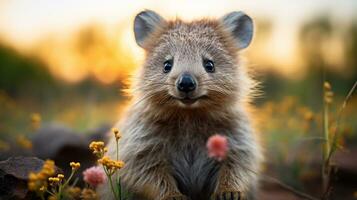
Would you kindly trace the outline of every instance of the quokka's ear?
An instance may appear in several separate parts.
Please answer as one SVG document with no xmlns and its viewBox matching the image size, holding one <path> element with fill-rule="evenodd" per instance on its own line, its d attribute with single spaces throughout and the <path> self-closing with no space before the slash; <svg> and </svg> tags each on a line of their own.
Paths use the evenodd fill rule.
<svg viewBox="0 0 357 200">
<path fill-rule="evenodd" d="M 253 34 L 253 20 L 247 15 L 243 12 L 239 11 L 239 12 L 235 11 L 230 13 L 226 15 L 221 18 L 221 22 L 222 22 L 227 31 L 229 31 L 235 40 L 238 48 L 241 49 L 248 47 L 252 40 Z"/>
<path fill-rule="evenodd" d="M 145 41 L 152 32 L 157 28 L 164 23 L 165 23 L 165 20 L 159 15 L 153 11 L 149 10 L 145 10 L 136 15 L 134 22 L 134 31 L 136 43 L 141 47 L 144 48 Z"/>
</svg>

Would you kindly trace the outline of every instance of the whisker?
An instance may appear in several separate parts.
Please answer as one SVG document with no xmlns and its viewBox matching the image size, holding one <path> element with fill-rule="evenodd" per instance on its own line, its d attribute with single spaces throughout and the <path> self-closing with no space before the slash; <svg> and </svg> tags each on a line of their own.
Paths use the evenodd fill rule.
<svg viewBox="0 0 357 200">
<path fill-rule="evenodd" d="M 135 101 L 136 102 L 132 105 L 135 106 L 136 106 L 140 104 L 140 103 L 153 97 L 157 94 L 155 93 L 151 93 L 153 94 L 145 95 L 140 99 Z"/>
<path fill-rule="evenodd" d="M 172 86 L 176 87 L 175 86 L 174 84 L 166 83 L 162 83 L 156 82 L 158 83 L 151 83 L 144 85 L 140 87 L 133 87 L 132 89 L 133 91 L 137 91 L 143 89 L 151 89 L 150 86 L 160 85 L 165 86 Z"/>
</svg>

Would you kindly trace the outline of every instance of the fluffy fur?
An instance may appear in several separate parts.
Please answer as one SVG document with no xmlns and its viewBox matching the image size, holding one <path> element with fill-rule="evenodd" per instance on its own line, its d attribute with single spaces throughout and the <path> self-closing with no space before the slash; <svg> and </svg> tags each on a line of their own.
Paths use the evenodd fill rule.
<svg viewBox="0 0 357 200">
<path fill-rule="evenodd" d="M 252 200 L 257 184 L 259 168 L 262 158 L 259 145 L 252 127 L 248 111 L 249 95 L 254 83 L 250 78 L 239 58 L 236 40 L 220 20 L 207 19 L 190 22 L 184 22 L 178 19 L 173 21 L 162 21 L 140 45 L 146 50 L 146 59 L 133 87 L 133 100 L 124 117 L 117 126 L 123 135 L 120 141 L 120 158 L 126 163 L 124 168 L 120 170 L 119 174 L 125 187 L 135 194 L 134 199 L 159 200 L 178 199 L 207 200 L 213 197 L 226 195 L 227 199 L 238 199 L 237 194 Z M 205 96 L 190 106 L 185 105 L 174 97 L 179 95 L 175 86 L 177 77 L 184 72 L 189 72 L 194 75 L 198 85 L 194 96 Z M 229 142 L 229 151 L 225 160 L 221 162 L 216 161 L 208 157 L 206 146 L 207 139 L 214 134 L 226 135 Z M 207 73 L 202 65 L 202 57 L 215 61 L 216 70 L 214 73 Z M 112 196 L 106 183 L 99 191 L 103 199 L 111 199 Z M 170 73 L 163 73 L 163 63 L 168 59 L 173 59 L 173 67 Z M 111 140 L 109 146 L 109 154 L 114 160 L 115 156 L 115 141 Z"/>
</svg>

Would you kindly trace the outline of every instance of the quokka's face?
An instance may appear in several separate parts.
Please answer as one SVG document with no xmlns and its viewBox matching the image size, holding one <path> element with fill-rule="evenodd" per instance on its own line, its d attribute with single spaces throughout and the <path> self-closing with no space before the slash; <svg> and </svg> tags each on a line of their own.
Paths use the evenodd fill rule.
<svg viewBox="0 0 357 200">
<path fill-rule="evenodd" d="M 236 54 L 238 50 L 246 47 L 250 43 L 252 36 L 252 21 L 248 16 L 240 12 L 234 12 L 227 15 L 219 20 L 203 20 L 189 23 L 185 23 L 180 21 L 171 22 L 167 22 L 154 12 L 150 11 L 145 11 L 138 14 L 135 20 L 134 25 L 135 36 L 138 44 L 146 50 L 147 54 L 147 58 L 142 72 L 142 78 L 139 84 L 143 94 L 153 103 L 159 104 L 164 107 L 171 106 L 185 108 L 193 108 L 215 106 L 221 106 L 230 101 L 234 101 L 237 95 L 240 82 L 238 77 L 239 67 Z"/>
</svg>

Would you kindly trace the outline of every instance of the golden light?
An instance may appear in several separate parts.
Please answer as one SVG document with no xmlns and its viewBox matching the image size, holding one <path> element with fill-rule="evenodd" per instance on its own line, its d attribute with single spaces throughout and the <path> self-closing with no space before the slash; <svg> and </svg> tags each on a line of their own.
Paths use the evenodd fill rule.
<svg viewBox="0 0 357 200">
<path fill-rule="evenodd" d="M 38 57 L 47 64 L 52 74 L 61 79 L 71 82 L 78 82 L 88 77 L 93 77 L 103 83 L 108 84 L 123 80 L 139 66 L 143 59 L 143 50 L 136 45 L 132 29 L 132 24 L 135 14 L 144 9 L 152 9 L 169 19 L 179 17 L 185 20 L 190 20 L 205 17 L 220 17 L 233 10 L 242 10 L 250 14 L 256 20 L 265 19 L 270 20 L 273 24 L 272 34 L 265 41 L 253 42 L 252 46 L 248 48 L 247 52 L 252 59 L 248 62 L 262 69 L 274 70 L 290 78 L 293 73 L 295 78 L 305 70 L 298 51 L 297 34 L 298 29 L 304 19 L 315 14 L 317 9 L 321 8 L 319 0 L 313 0 L 306 3 L 293 3 L 280 0 L 274 2 L 261 0 L 254 1 L 218 0 L 168 0 L 162 1 L 154 0 L 132 1 L 126 0 L 120 1 L 106 0 L 102 2 L 79 0 L 74 2 L 70 0 L 54 1 L 40 1 L 30 2 L 22 0 L 2 1 L 0 11 L 0 38 L 13 46 L 20 51 Z M 336 52 L 325 51 L 330 63 L 340 66 L 342 61 L 340 43 L 332 40 L 333 45 L 337 47 Z M 324 4 L 331 10 L 343 9 L 344 14 L 353 13 L 352 1 L 347 1 L 339 6 L 332 2 Z M 85 35 L 77 35 L 87 28 Z M 88 37 L 90 41 L 82 41 Z"/>
</svg>

